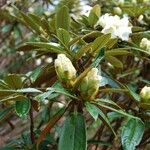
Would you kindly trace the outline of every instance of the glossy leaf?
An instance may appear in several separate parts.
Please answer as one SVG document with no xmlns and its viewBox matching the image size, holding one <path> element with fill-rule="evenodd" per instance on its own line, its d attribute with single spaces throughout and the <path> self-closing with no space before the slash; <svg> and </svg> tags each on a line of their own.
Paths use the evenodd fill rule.
<svg viewBox="0 0 150 150">
<path fill-rule="evenodd" d="M 86 108 L 87 110 L 95 120 L 96 121 L 99 115 L 101 117 L 99 118 L 103 121 L 104 125 L 105 123 L 107 127 L 112 131 L 115 136 L 116 136 L 116 134 L 111 125 L 107 117 L 102 111 L 103 110 L 101 110 L 97 107 L 95 107 L 97 106 L 92 104 L 88 102 L 86 104 Z"/>
<path fill-rule="evenodd" d="M 25 117 L 28 113 L 30 109 L 31 105 L 31 104 L 30 100 L 26 97 L 22 97 L 22 99 L 18 99 L 20 100 L 16 101 L 15 108 L 16 112 L 19 117 Z"/>
<path fill-rule="evenodd" d="M 86 130 L 84 118 L 82 114 L 78 113 L 73 113 L 71 114 L 66 118 L 59 141 L 58 150 L 86 150 Z"/>
<path fill-rule="evenodd" d="M 125 125 L 122 130 L 121 139 L 122 145 L 124 150 L 135 150 L 137 145 L 139 144 L 142 138 L 144 131 L 144 123 L 139 119 L 130 119 Z"/>
</svg>

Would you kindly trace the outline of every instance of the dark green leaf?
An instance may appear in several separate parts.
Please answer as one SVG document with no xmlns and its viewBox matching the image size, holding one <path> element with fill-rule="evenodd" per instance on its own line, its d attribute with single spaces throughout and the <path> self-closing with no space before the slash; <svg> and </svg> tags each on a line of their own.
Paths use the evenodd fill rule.
<svg viewBox="0 0 150 150">
<path fill-rule="evenodd" d="M 25 117 L 28 113 L 30 109 L 31 105 L 31 104 L 30 100 L 26 97 L 21 97 L 23 98 L 18 101 L 16 101 L 15 109 L 17 114 L 18 114 L 19 117 Z"/>
<path fill-rule="evenodd" d="M 70 114 L 65 121 L 64 124 L 62 131 L 61 136 L 59 141 L 58 150 L 86 150 L 86 130 L 84 118 L 82 114 L 78 113 L 73 113 L 75 114 Z"/>
<path fill-rule="evenodd" d="M 86 108 L 87 110 L 96 121 L 99 115 L 100 115 L 101 120 L 104 122 L 113 133 L 116 137 L 116 134 L 111 125 L 107 117 L 99 108 L 92 104 L 87 102 L 86 104 Z"/>
</svg>

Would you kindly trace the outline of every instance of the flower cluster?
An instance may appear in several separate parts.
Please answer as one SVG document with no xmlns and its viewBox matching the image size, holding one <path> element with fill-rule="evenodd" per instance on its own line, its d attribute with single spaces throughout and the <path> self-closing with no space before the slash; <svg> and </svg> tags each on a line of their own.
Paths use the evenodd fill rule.
<svg viewBox="0 0 150 150">
<path fill-rule="evenodd" d="M 111 15 L 107 13 L 107 14 L 104 15 L 100 17 L 99 22 L 98 20 L 98 24 L 100 24 L 103 28 L 102 33 L 107 34 L 107 33 L 111 33 L 112 38 L 118 37 L 124 41 L 128 41 L 129 37 L 129 34 L 132 33 L 131 26 L 129 26 L 129 20 L 127 16 L 124 16 L 121 20 L 119 16 L 115 15 L 116 16 L 111 16 Z"/>
<path fill-rule="evenodd" d="M 73 87 L 74 82 L 76 78 L 76 70 L 73 65 L 69 58 L 65 57 L 67 56 L 63 54 L 59 54 L 56 60 L 55 61 L 55 67 L 57 75 L 60 81 L 65 84 L 70 88 L 72 85 Z M 98 92 L 100 80 L 100 76 L 98 74 L 98 69 L 96 68 L 92 68 L 82 80 L 81 79 L 80 88 L 81 96 L 86 99 L 90 100 L 94 99 L 96 95 Z"/>
<path fill-rule="evenodd" d="M 150 54 L 150 40 L 146 39 L 148 38 L 143 38 L 140 43 L 140 47 L 144 49 L 146 49 Z"/>
</svg>

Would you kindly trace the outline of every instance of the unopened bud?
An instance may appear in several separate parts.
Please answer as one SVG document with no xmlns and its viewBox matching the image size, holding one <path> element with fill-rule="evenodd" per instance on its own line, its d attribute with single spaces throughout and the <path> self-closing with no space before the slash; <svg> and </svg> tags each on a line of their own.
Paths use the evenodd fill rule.
<svg viewBox="0 0 150 150">
<path fill-rule="evenodd" d="M 140 47 L 144 49 L 146 49 L 150 54 L 150 40 L 146 39 L 148 38 L 143 38 L 140 43 Z"/>
<path fill-rule="evenodd" d="M 86 76 L 86 78 L 85 76 L 81 82 L 80 87 L 80 89 L 81 93 L 84 98 L 91 100 L 93 100 L 98 92 L 100 80 L 100 76 L 98 74 L 98 69 L 96 68 L 92 68 L 91 71 L 88 72 Z"/>
<path fill-rule="evenodd" d="M 146 103 L 150 103 L 150 87 L 144 86 L 146 87 L 142 88 L 141 93 L 140 91 L 141 102 Z"/>
<path fill-rule="evenodd" d="M 122 13 L 122 11 L 120 7 L 114 7 L 114 13 L 118 15 L 121 15 Z"/>
<path fill-rule="evenodd" d="M 59 54 L 56 60 L 55 61 L 55 65 L 54 63 L 56 71 L 56 72 L 59 79 L 63 82 L 70 82 L 75 80 L 76 76 L 76 70 L 73 65 L 69 58 L 67 58 L 65 54 Z"/>
</svg>

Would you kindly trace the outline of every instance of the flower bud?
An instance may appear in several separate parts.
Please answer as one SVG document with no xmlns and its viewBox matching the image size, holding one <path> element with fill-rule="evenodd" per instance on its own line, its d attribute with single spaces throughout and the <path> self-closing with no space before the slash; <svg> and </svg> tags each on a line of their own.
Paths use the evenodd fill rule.
<svg viewBox="0 0 150 150">
<path fill-rule="evenodd" d="M 76 77 L 76 70 L 73 65 L 69 58 L 67 58 L 65 54 L 59 54 L 57 57 L 57 58 L 54 63 L 57 75 L 61 82 L 67 82 L 71 83 Z"/>
<path fill-rule="evenodd" d="M 120 15 L 122 14 L 122 11 L 120 7 L 114 7 L 114 9 L 113 9 L 115 14 Z"/>
<path fill-rule="evenodd" d="M 91 100 L 93 100 L 98 92 L 99 87 L 100 77 L 98 74 L 98 70 L 97 68 L 93 68 L 87 73 L 86 78 L 85 76 L 81 82 L 80 87 L 81 95 L 85 98 Z"/>
<path fill-rule="evenodd" d="M 144 49 L 146 49 L 150 54 L 150 40 L 146 39 L 148 38 L 143 38 L 140 43 L 140 47 Z"/>
<path fill-rule="evenodd" d="M 144 89 L 143 87 L 140 93 L 141 101 L 144 103 L 149 103 L 150 101 L 150 87 L 145 86 Z"/>
</svg>

